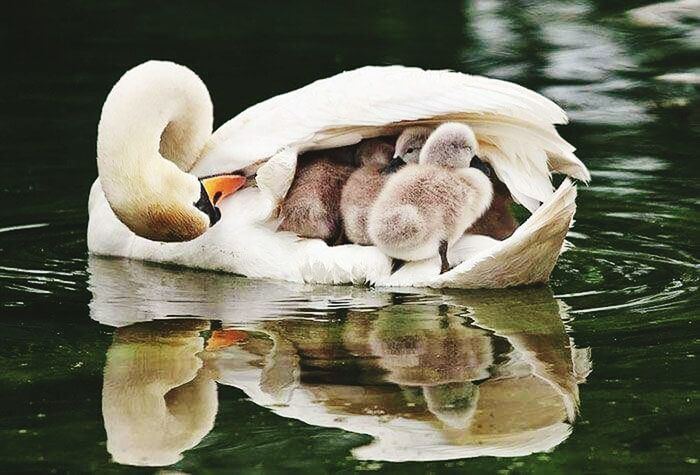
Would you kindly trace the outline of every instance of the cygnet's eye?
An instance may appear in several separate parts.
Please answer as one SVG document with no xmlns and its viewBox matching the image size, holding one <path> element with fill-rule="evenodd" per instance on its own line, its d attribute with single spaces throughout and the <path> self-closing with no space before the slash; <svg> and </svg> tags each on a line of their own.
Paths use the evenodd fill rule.
<svg viewBox="0 0 700 475">
<path fill-rule="evenodd" d="M 409 153 L 410 153 L 414 152 L 414 148 L 413 147 L 409 147 L 411 148 L 408 148 L 406 152 Z"/>
</svg>

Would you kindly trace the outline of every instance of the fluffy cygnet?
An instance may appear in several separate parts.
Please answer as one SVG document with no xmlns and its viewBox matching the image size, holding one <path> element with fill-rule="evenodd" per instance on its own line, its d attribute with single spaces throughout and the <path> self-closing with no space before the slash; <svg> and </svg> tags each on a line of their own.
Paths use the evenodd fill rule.
<svg viewBox="0 0 700 475">
<path fill-rule="evenodd" d="M 340 197 L 343 186 L 355 168 L 346 161 L 346 150 L 327 150 L 309 154 L 298 164 L 294 180 L 280 208 L 280 220 L 279 230 L 293 232 L 301 237 L 323 239 L 330 245 L 338 243 L 342 237 L 342 229 L 340 211 Z"/>
<path fill-rule="evenodd" d="M 413 163 L 418 163 L 419 159 L 419 155 L 422 148 L 434 129 L 424 126 L 413 126 L 403 130 L 396 140 L 394 157 L 385 168 L 382 173 L 389 174 L 393 173 L 406 164 Z"/>
<path fill-rule="evenodd" d="M 485 235 L 498 240 L 504 240 L 511 236 L 518 226 L 518 224 L 512 213 L 511 207 L 513 200 L 511 195 L 506 185 L 498 179 L 493 169 L 488 163 L 481 161 L 478 157 L 474 157 L 472 161 L 471 166 L 482 170 L 490 179 L 492 183 L 494 191 L 493 198 L 491 204 L 487 210 L 466 232 L 470 234 L 476 234 Z"/>
<path fill-rule="evenodd" d="M 461 123 L 446 123 L 437 128 L 430 136 L 421 151 L 419 164 L 408 164 L 390 177 L 370 210 L 368 230 L 371 241 L 390 257 L 403 260 L 422 260 L 439 254 L 441 258 L 441 272 L 448 271 L 447 250 L 486 210 L 492 201 L 493 188 L 489 178 L 481 171 L 469 166 L 478 149 L 478 143 L 471 128 Z"/>
<path fill-rule="evenodd" d="M 434 129 L 426 126 L 415 126 L 404 129 L 397 139 L 395 147 L 395 157 L 400 157 L 406 163 L 418 163 L 421 150 Z"/>
<path fill-rule="evenodd" d="M 371 207 L 389 176 L 382 172 L 389 163 L 394 153 L 394 147 L 380 139 L 371 139 L 363 142 L 358 148 L 356 154 L 356 159 L 360 167 L 351 174 L 342 191 L 340 206 L 345 234 L 348 240 L 356 244 L 367 245 L 371 244 L 367 231 L 367 217 Z"/>
</svg>

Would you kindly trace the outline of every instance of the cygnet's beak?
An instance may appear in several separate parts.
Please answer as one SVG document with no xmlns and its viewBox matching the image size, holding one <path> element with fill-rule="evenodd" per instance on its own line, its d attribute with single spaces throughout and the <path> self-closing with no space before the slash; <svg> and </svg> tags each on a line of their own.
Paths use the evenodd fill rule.
<svg viewBox="0 0 700 475">
<path fill-rule="evenodd" d="M 216 205 L 224 198 L 232 194 L 243 186 L 246 182 L 246 177 L 241 175 L 232 175 L 222 174 L 201 179 L 201 182 L 213 206 Z"/>
<path fill-rule="evenodd" d="M 476 155 L 472 159 L 471 164 L 470 162 L 470 167 L 475 168 L 483 172 L 486 176 L 490 178 L 492 174 L 492 169 L 490 165 L 483 161 Z"/>
<path fill-rule="evenodd" d="M 382 174 L 392 174 L 398 170 L 406 164 L 400 156 L 395 156 L 381 171 Z"/>
</svg>

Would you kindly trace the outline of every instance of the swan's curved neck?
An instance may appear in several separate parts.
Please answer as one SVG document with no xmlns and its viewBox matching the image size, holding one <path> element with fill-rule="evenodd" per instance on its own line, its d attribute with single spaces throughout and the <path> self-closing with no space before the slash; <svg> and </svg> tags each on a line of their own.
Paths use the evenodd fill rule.
<svg viewBox="0 0 700 475">
<path fill-rule="evenodd" d="M 152 61 L 131 69 L 117 82 L 105 101 L 98 129 L 97 151 L 100 175 L 123 171 L 132 173 L 149 161 L 157 160 L 163 157 L 174 163 L 182 170 L 189 170 L 211 136 L 213 123 L 213 107 L 206 86 L 190 69 L 172 63 Z"/>
<path fill-rule="evenodd" d="M 193 206 L 201 198 L 202 186 L 197 178 L 187 172 L 198 158 L 212 133 L 213 108 L 206 86 L 190 69 L 169 62 L 149 61 L 130 70 L 116 83 L 106 99 L 98 128 L 97 147 L 97 159 L 100 182 L 108 202 L 119 219 L 138 235 L 159 240 L 180 240 L 191 239 L 205 231 L 209 219 Z"/>
</svg>

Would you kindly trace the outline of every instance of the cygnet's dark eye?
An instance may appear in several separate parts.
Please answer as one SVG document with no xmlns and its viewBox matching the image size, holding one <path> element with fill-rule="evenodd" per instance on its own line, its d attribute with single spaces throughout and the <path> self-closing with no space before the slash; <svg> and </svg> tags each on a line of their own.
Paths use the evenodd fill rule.
<svg viewBox="0 0 700 475">
<path fill-rule="evenodd" d="M 406 152 L 409 153 L 410 153 L 414 152 L 414 148 L 412 147 L 410 148 L 408 148 Z"/>
</svg>

